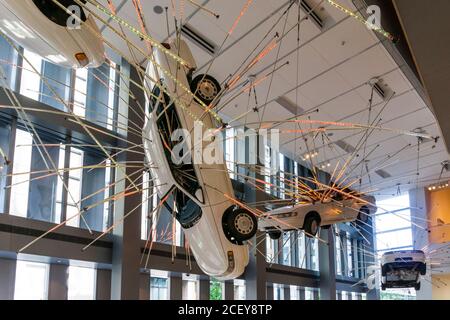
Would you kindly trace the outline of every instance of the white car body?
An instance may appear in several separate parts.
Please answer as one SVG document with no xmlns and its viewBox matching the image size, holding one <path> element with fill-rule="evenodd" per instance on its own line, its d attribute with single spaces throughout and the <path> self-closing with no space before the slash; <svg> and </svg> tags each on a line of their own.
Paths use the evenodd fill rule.
<svg viewBox="0 0 450 320">
<path fill-rule="evenodd" d="M 426 275 L 426 258 L 424 252 L 420 250 L 404 250 L 402 251 L 393 251 L 384 253 L 381 258 L 382 285 L 382 289 L 391 288 L 404 288 L 415 287 L 418 291 L 420 288 L 420 275 Z"/>
<path fill-rule="evenodd" d="M 244 244 L 234 244 L 226 236 L 222 227 L 222 219 L 225 211 L 236 204 L 223 195 L 228 195 L 234 198 L 234 191 L 225 164 L 217 164 L 211 165 L 205 164 L 199 165 L 193 164 L 196 178 L 201 191 L 192 192 L 186 191 L 185 186 L 172 172 L 172 162 L 167 156 L 160 130 L 164 124 L 158 122 L 158 108 L 150 109 L 151 102 L 149 97 L 145 108 L 148 112 L 145 126 L 143 130 L 144 147 L 151 174 L 157 187 L 158 195 L 162 198 L 169 194 L 173 189 L 182 190 L 185 195 L 189 197 L 191 206 L 198 205 L 201 209 L 201 217 L 192 221 L 186 226 L 182 226 L 192 252 L 200 268 L 207 274 L 218 279 L 226 280 L 238 277 L 244 272 L 249 260 L 248 246 Z M 156 79 L 156 68 L 165 88 L 188 108 L 191 115 L 175 101 L 174 105 L 182 129 L 193 130 L 194 122 L 193 114 L 199 118 L 204 115 L 202 119 L 205 128 L 218 128 L 214 124 L 212 117 L 209 113 L 204 114 L 204 110 L 197 102 L 193 102 L 191 97 L 163 72 L 162 68 L 177 76 L 178 81 L 189 89 L 189 83 L 184 68 L 176 70 L 177 62 L 161 50 L 155 49 L 155 59 L 159 67 L 150 62 L 147 68 L 147 74 L 149 79 Z M 172 52 L 178 55 L 195 67 L 195 62 L 187 45 L 181 40 L 179 52 L 176 48 L 175 43 L 170 44 Z M 147 79 L 146 87 L 152 89 L 155 85 Z"/>
<path fill-rule="evenodd" d="M 363 214 L 361 212 L 361 219 L 365 219 L 369 215 L 376 213 L 375 197 L 371 196 L 363 196 L 358 199 L 348 199 L 340 201 L 332 201 L 322 202 L 318 201 L 314 203 L 300 204 L 275 209 L 268 212 L 263 219 L 259 220 L 259 229 L 266 232 L 283 230 L 284 231 L 299 229 L 305 229 L 305 221 L 311 214 L 319 218 L 318 224 L 313 232 L 305 230 L 308 236 L 316 236 L 317 228 L 334 224 L 355 221 L 360 213 L 362 208 L 366 208 Z"/>
<path fill-rule="evenodd" d="M 0 30 L 18 43 L 23 47 L 39 55 L 43 58 L 49 61 L 69 68 L 90 67 L 96 67 L 101 65 L 105 60 L 105 51 L 101 34 L 92 16 L 85 14 L 86 18 L 85 22 L 79 24 L 79 28 L 70 29 L 66 26 L 59 25 L 48 18 L 37 6 L 32 0 L 0 0 Z M 58 9 L 62 12 L 61 8 L 55 7 Z"/>
</svg>

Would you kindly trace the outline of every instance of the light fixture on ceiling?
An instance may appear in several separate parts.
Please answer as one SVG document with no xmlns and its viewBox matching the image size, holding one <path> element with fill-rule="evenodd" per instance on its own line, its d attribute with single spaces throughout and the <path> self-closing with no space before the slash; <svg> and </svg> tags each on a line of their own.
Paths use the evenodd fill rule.
<svg viewBox="0 0 450 320">
<path fill-rule="evenodd" d="M 158 15 L 163 13 L 164 11 L 163 7 L 159 5 L 155 5 L 153 8 L 154 13 L 158 14 Z"/>
<path fill-rule="evenodd" d="M 304 113 L 306 111 L 305 110 L 293 102 L 288 98 L 285 96 L 280 96 L 274 101 L 276 102 L 285 109 L 289 112 L 294 115 L 300 115 Z"/>
<path fill-rule="evenodd" d="M 309 160 L 314 158 L 318 156 L 319 153 L 316 151 L 312 152 L 310 152 L 303 155 L 301 158 L 303 161 Z"/>
</svg>

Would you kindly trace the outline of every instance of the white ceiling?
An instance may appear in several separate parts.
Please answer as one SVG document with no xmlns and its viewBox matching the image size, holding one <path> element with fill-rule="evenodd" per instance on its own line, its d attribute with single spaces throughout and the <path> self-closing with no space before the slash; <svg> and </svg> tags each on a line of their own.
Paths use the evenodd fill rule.
<svg viewBox="0 0 450 320">
<path fill-rule="evenodd" d="M 280 96 L 286 96 L 306 111 L 318 108 L 319 112 L 310 113 L 310 118 L 315 120 L 338 121 L 367 124 L 369 114 L 368 105 L 371 89 L 366 83 L 370 78 L 381 76 L 385 83 L 396 93 L 380 115 L 380 126 L 410 131 L 420 127 L 433 136 L 440 136 L 440 131 L 432 114 L 424 102 L 374 33 L 361 24 L 324 2 L 316 11 L 325 21 L 326 27 L 322 30 L 309 19 L 301 23 L 300 35 L 302 47 L 299 51 L 299 66 L 297 70 L 297 6 L 293 4 L 288 15 L 285 30 L 295 27 L 277 47 L 259 62 L 248 73 L 262 76 L 289 60 L 289 65 L 285 66 L 261 83 L 256 88 L 259 107 L 266 104 L 258 113 L 252 112 L 243 121 L 249 123 L 264 120 L 283 120 L 294 116 L 273 100 Z M 440 176 L 441 162 L 449 158 L 442 141 L 425 143 L 421 147 L 419 162 L 419 177 L 417 177 L 417 138 L 386 131 L 376 131 L 369 137 L 366 147 L 366 154 L 379 145 L 368 158 L 370 171 L 378 163 L 384 161 L 384 168 L 392 177 L 385 180 L 372 172 L 369 180 L 366 175 L 361 183 L 364 190 L 375 189 L 374 194 L 384 195 L 397 193 L 399 185 L 402 192 L 415 187 L 418 178 L 421 185 L 428 185 Z M 279 18 L 286 7 L 287 0 L 254 0 L 232 34 L 222 47 L 225 51 L 213 61 L 209 73 L 221 81 L 237 69 Z M 184 18 L 196 30 L 219 47 L 247 0 L 195 0 L 220 15 L 218 19 L 183 0 L 173 0 L 177 7 L 184 3 Z M 167 27 L 165 13 L 157 14 L 152 10 L 155 5 L 171 8 L 171 0 L 149 1 L 141 0 L 149 34 L 160 42 L 167 38 Z M 319 161 L 330 161 L 332 169 L 338 161 L 343 162 L 348 155 L 334 145 L 323 146 L 321 139 L 316 139 L 315 144 L 319 153 Z M 287 155 L 299 157 L 306 152 L 305 143 L 299 134 L 282 134 L 282 151 Z M 118 15 L 135 26 L 139 27 L 132 1 L 114 0 Z M 233 119 L 248 109 L 248 95 L 244 94 L 222 109 L 224 115 Z M 328 138 L 332 141 L 343 140 L 355 147 L 363 133 L 356 130 L 337 130 Z M 130 57 L 129 49 L 124 41 L 106 27 L 103 32 L 104 37 L 123 53 Z M 199 67 L 204 66 L 212 59 L 211 55 L 192 43 L 190 46 Z M 284 16 L 257 50 L 263 49 L 277 31 L 281 36 L 285 22 Z M 375 94 L 371 116 L 373 120 L 385 103 Z M 127 38 L 145 51 L 145 43 L 125 28 Z M 350 0 L 339 0 L 340 4 L 356 10 Z M 170 34 L 174 29 L 172 12 L 169 8 L 169 19 Z M 405 150 L 387 162 L 387 155 L 392 155 L 405 146 Z M 349 178 L 361 173 L 360 167 L 349 174 Z M 282 124 L 280 128 L 296 128 L 291 124 Z M 313 8 L 319 0 L 308 0 Z M 355 160 L 354 164 L 359 162 L 364 152 L 360 150 L 361 156 Z M 144 56 L 137 54 L 137 61 L 142 61 Z M 254 98 L 252 97 L 249 107 L 254 108 Z M 107 5 L 107 0 L 100 0 L 103 4 Z M 119 25 L 112 23 L 116 30 Z M 298 91 L 294 88 L 301 83 Z"/>
</svg>

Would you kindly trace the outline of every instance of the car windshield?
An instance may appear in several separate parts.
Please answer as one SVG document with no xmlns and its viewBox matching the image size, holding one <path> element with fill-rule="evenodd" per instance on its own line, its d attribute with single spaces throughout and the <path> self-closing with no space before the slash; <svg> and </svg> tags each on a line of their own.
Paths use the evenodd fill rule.
<svg viewBox="0 0 450 320">
<path fill-rule="evenodd" d="M 51 0 L 33 0 L 33 2 L 36 6 L 48 19 L 61 26 L 66 27 L 68 26 L 71 19 L 71 15 L 64 10 L 56 3 Z M 71 6 L 76 6 L 80 10 L 73 13 L 76 14 L 79 12 L 78 18 L 84 23 L 87 19 L 84 10 L 80 8 L 76 1 L 72 0 L 58 0 L 59 3 L 73 12 L 71 9 Z M 87 0 L 81 0 L 81 2 L 85 4 Z"/>
</svg>

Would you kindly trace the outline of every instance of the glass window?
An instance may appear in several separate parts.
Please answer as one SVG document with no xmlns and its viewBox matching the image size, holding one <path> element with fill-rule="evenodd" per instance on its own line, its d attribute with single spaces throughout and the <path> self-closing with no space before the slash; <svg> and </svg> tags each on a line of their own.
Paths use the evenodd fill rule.
<svg viewBox="0 0 450 320">
<path fill-rule="evenodd" d="M 40 91 L 40 101 L 48 105 L 53 107 L 64 111 L 68 111 L 67 108 L 69 101 L 71 76 L 72 72 L 70 68 L 65 68 L 47 61 L 42 61 L 42 75 Z"/>
<path fill-rule="evenodd" d="M 409 209 L 393 213 L 389 213 L 376 215 L 375 219 L 376 227 L 377 232 L 389 231 L 390 230 L 405 228 L 411 228 L 411 214 Z"/>
<path fill-rule="evenodd" d="M 68 270 L 69 275 L 68 280 L 68 300 L 95 300 L 96 292 L 96 269 L 91 268 L 79 267 L 70 266 Z"/>
<path fill-rule="evenodd" d="M 168 292 L 168 278 L 155 277 L 151 277 L 150 282 L 150 299 L 153 300 L 167 300 L 169 299 Z"/>
<path fill-rule="evenodd" d="M 292 232 L 287 232 L 283 234 L 282 241 L 282 264 L 285 265 L 290 266 L 291 264 L 291 252 L 292 254 L 291 246 L 291 242 Z"/>
<path fill-rule="evenodd" d="M 298 260 L 299 258 L 298 264 L 299 268 L 306 268 L 307 259 L 306 256 L 306 246 L 305 235 L 303 232 L 299 231 L 298 234 L 298 245 L 297 243 L 298 249 Z"/>
<path fill-rule="evenodd" d="M 15 154 L 13 164 L 13 172 L 10 203 L 10 214 L 22 217 L 27 217 L 28 202 L 30 179 L 31 158 L 33 138 L 31 134 L 22 130 L 17 130 L 16 134 L 15 149 Z"/>
<path fill-rule="evenodd" d="M 24 58 L 21 79 L 20 93 L 25 96 L 37 101 L 39 101 L 40 96 L 41 78 L 40 74 L 42 70 L 42 58 L 38 55 L 25 49 L 23 54 Z M 36 74 L 35 70 L 38 72 Z"/>
<path fill-rule="evenodd" d="M 283 285 L 277 284 L 273 284 L 273 294 L 274 300 L 284 300 L 284 289 Z"/>
<path fill-rule="evenodd" d="M 0 37 L 0 65 L 4 74 L 0 75 L 5 78 L 7 86 L 14 90 L 15 74 L 16 69 L 15 65 L 17 61 L 17 53 L 13 47 L 2 37 Z M 0 86 L 3 86 L 5 84 L 2 82 L 0 82 Z"/>
<path fill-rule="evenodd" d="M 198 285 L 198 281 L 194 280 L 184 280 L 184 292 L 183 297 L 184 295 L 184 300 L 198 300 L 199 298 L 199 294 L 198 289 L 199 291 Z"/>
<path fill-rule="evenodd" d="M 299 287 L 294 285 L 290 285 L 290 300 L 300 300 L 300 296 Z"/>
<path fill-rule="evenodd" d="M 14 300 L 44 300 L 48 299 L 48 286 L 49 266 L 48 264 L 23 261 L 17 260 L 14 296 Z"/>
<path fill-rule="evenodd" d="M 377 235 L 377 250 L 384 250 L 392 248 L 398 248 L 411 246 L 412 242 L 412 232 L 410 228 L 406 229 L 389 232 L 379 233 Z"/>
<path fill-rule="evenodd" d="M 305 287 L 305 300 L 313 300 L 315 299 L 314 294 L 314 288 Z"/>
<path fill-rule="evenodd" d="M 210 283 L 210 300 L 223 300 L 224 290 L 224 283 L 216 280 L 211 280 Z"/>
<path fill-rule="evenodd" d="M 6 198 L 5 200 L 6 191 L 5 187 L 7 182 L 8 164 L 8 159 L 9 147 L 11 135 L 11 125 L 3 123 L 0 119 L 0 213 L 5 213 L 5 206 Z"/>
<path fill-rule="evenodd" d="M 245 282 L 244 280 L 236 279 L 234 281 L 234 300 L 246 300 L 246 287 Z"/>
</svg>

